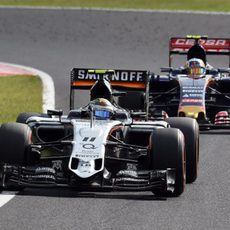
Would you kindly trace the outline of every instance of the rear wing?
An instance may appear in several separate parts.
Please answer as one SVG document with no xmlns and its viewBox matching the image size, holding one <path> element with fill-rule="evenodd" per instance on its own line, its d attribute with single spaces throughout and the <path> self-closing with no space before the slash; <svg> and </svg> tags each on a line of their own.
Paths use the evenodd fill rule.
<svg viewBox="0 0 230 230">
<path fill-rule="evenodd" d="M 141 91 L 145 91 L 149 88 L 147 87 L 149 80 L 149 75 L 150 75 L 149 71 L 139 70 L 103 70 L 83 68 L 73 68 L 71 72 L 70 95 L 70 109 L 74 109 L 74 91 L 77 90 L 89 90 L 99 78 L 103 75 L 103 78 L 107 78 L 109 81 L 111 85 L 113 90 L 124 91 L 134 90 Z"/>
<path fill-rule="evenodd" d="M 194 36 L 190 35 L 192 36 L 182 37 L 172 37 L 169 42 L 169 66 L 171 66 L 172 58 L 173 55 L 176 54 L 182 55 L 186 55 L 188 54 L 188 50 L 197 42 L 201 45 L 202 45 L 207 55 L 224 55 L 229 56 L 229 67 L 230 65 L 230 39 L 228 38 L 208 38 L 205 36 Z"/>
</svg>

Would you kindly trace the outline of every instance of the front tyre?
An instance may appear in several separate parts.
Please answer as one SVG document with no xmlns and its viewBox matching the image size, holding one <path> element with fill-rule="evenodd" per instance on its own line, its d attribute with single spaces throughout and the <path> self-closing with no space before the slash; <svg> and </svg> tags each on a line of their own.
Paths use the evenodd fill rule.
<svg viewBox="0 0 230 230">
<path fill-rule="evenodd" d="M 6 123 L 1 125 L 0 132 L 0 163 L 14 164 L 18 165 L 22 165 L 24 164 L 26 160 L 26 156 L 28 149 L 28 147 L 31 142 L 31 130 L 29 126 L 25 124 L 15 123 Z"/>
<path fill-rule="evenodd" d="M 159 170 L 165 170 L 169 168 L 175 169 L 175 188 L 173 192 L 164 191 L 160 190 L 154 191 L 155 194 L 161 196 L 173 196 L 175 197 L 180 195 L 183 193 L 185 186 L 185 175 L 186 177 L 185 168 L 185 160 L 184 137 L 182 132 L 178 129 L 170 128 L 165 129 L 157 129 L 153 131 L 150 137 L 150 169 Z"/>
</svg>

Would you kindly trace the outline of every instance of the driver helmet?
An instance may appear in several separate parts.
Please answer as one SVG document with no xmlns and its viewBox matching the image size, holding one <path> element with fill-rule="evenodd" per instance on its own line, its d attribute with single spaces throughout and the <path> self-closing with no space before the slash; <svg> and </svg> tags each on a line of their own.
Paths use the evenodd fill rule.
<svg viewBox="0 0 230 230">
<path fill-rule="evenodd" d="M 97 98 L 91 102 L 91 105 L 93 106 L 94 116 L 97 118 L 95 119 L 103 120 L 110 119 L 114 113 L 114 108 L 110 101 L 104 98 Z"/>
<path fill-rule="evenodd" d="M 204 76 L 206 72 L 205 64 L 204 63 L 201 59 L 195 58 L 188 60 L 185 67 L 189 76 L 193 78 L 200 78 Z"/>
</svg>

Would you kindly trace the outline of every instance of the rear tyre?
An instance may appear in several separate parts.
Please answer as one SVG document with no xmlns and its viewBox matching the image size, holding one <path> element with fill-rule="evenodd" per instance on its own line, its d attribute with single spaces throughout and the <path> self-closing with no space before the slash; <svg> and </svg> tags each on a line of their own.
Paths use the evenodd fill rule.
<svg viewBox="0 0 230 230">
<path fill-rule="evenodd" d="M 161 196 L 171 196 L 175 197 L 180 195 L 183 193 L 185 186 L 185 164 L 184 137 L 182 132 L 178 129 L 157 129 L 153 131 L 150 140 L 150 169 L 166 170 L 168 168 L 175 168 L 175 188 L 173 192 L 158 190 L 154 190 L 154 194 Z"/>
<path fill-rule="evenodd" d="M 198 173 L 199 153 L 199 127 L 197 121 L 194 119 L 186 117 L 171 117 L 166 119 L 166 120 L 170 125 L 173 128 L 177 128 L 181 130 L 184 135 L 185 140 L 186 160 L 186 183 L 192 183 L 196 180 Z"/>
<path fill-rule="evenodd" d="M 0 129 L 0 162 L 3 163 L 11 164 L 22 165 L 24 164 L 26 160 L 26 156 L 28 149 L 28 147 L 31 142 L 31 130 L 29 126 L 25 124 L 15 123 L 7 123 L 2 125 Z"/>
<path fill-rule="evenodd" d="M 43 113 L 20 113 L 17 118 L 16 121 L 17 123 L 21 123 L 26 124 L 26 122 L 29 118 L 33 116 L 42 117 L 48 118 L 51 117 L 47 114 Z"/>
</svg>

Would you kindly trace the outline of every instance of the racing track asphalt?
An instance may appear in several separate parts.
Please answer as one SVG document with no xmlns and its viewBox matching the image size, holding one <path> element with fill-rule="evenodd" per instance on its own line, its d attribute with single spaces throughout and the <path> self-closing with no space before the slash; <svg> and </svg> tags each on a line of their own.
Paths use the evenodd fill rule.
<svg viewBox="0 0 230 230">
<path fill-rule="evenodd" d="M 9 9 L 0 9 L 0 61 L 21 64 L 45 71 L 53 77 L 56 91 L 56 107 L 68 112 L 69 100 L 69 73 L 72 67 L 122 68 L 133 69 L 148 69 L 158 73 L 161 66 L 167 66 L 168 60 L 168 40 L 170 36 L 183 36 L 187 34 L 207 34 L 211 37 L 229 37 L 230 33 L 229 24 L 230 15 L 195 15 L 183 13 L 170 13 L 116 12 L 85 10 Z M 102 229 L 131 230 L 150 229 L 201 229 L 229 229 L 230 223 L 229 215 L 230 211 L 230 185 L 229 181 L 230 167 L 229 135 L 225 134 L 202 134 L 200 138 L 200 164 L 199 177 L 195 183 L 187 186 L 186 190 L 181 197 L 164 200 L 152 200 L 149 193 L 143 198 L 137 195 L 119 197 L 117 193 L 92 198 L 79 196 L 72 191 L 64 190 L 52 190 L 26 189 L 0 209 L 0 230 L 11 229 L 76 229 L 80 230 L 91 229 L 97 230 Z M 87 103 L 87 93 L 80 93 L 78 99 L 78 105 Z M 220 62 L 218 58 L 213 65 L 220 66 Z"/>
</svg>

